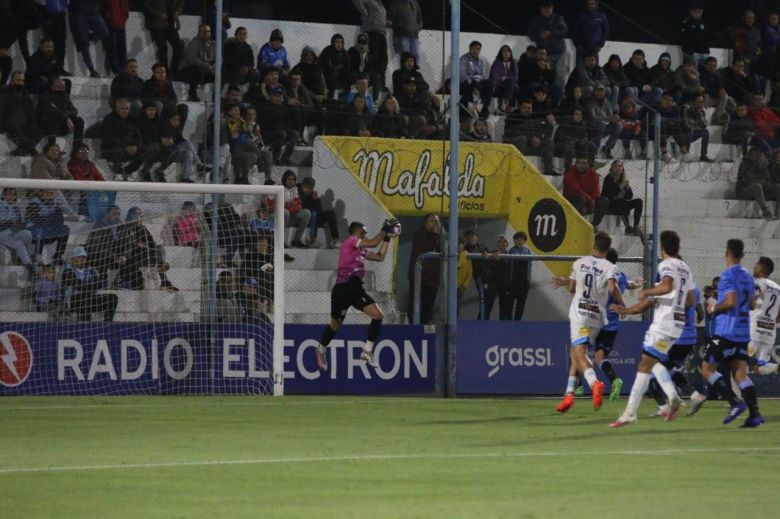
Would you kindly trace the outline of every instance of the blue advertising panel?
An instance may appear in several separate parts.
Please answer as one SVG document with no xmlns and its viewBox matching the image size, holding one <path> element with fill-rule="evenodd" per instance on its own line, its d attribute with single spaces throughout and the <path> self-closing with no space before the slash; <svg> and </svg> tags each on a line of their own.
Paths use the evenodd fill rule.
<svg viewBox="0 0 780 519">
<path fill-rule="evenodd" d="M 2 323 L 0 327 L 0 395 L 55 395 L 196 394 L 271 393 L 273 388 L 270 325 L 226 324 L 212 326 L 196 323 L 61 323 Z M 329 370 L 323 373 L 317 370 L 314 350 L 324 327 L 311 325 L 289 325 L 285 327 L 284 360 L 285 393 L 369 394 L 433 392 L 435 379 L 435 345 L 433 336 L 424 334 L 422 326 L 385 326 L 374 348 L 381 368 L 375 370 L 364 365 L 359 358 L 366 332 L 366 326 L 344 326 L 329 347 Z"/>
<path fill-rule="evenodd" d="M 460 322 L 458 329 L 456 383 L 456 391 L 461 394 L 498 394 L 561 395 L 565 389 L 568 372 L 569 322 L 482 321 Z M 621 324 L 614 348 L 609 359 L 615 367 L 617 374 L 625 381 L 624 392 L 629 391 L 635 375 L 636 365 L 641 354 L 642 341 L 647 324 L 639 322 L 627 322 Z"/>
</svg>

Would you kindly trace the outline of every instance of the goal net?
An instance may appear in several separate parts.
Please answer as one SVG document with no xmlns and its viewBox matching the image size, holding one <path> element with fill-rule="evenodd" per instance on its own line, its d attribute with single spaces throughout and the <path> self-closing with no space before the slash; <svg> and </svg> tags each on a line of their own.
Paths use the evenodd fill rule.
<svg viewBox="0 0 780 519">
<path fill-rule="evenodd" d="M 0 178 L 2 216 L 0 246 L 0 394 L 100 394 L 283 394 L 282 349 L 283 345 L 284 213 L 281 186 L 255 186 L 27 180 Z"/>
</svg>

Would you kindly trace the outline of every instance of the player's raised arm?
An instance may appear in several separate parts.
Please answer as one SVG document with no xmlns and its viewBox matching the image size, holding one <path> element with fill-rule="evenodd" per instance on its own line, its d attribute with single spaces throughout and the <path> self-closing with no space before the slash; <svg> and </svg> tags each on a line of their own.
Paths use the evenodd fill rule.
<svg viewBox="0 0 780 519">
<path fill-rule="evenodd" d="M 381 244 L 387 235 L 385 231 L 381 230 L 378 234 L 371 238 L 363 239 L 357 243 L 357 247 L 363 249 L 370 249 L 375 247 Z"/>
<path fill-rule="evenodd" d="M 385 236 L 378 251 L 375 252 L 371 251 L 366 254 L 366 259 L 370 261 L 378 262 L 382 262 L 386 255 L 388 249 L 390 238 L 389 236 Z"/>
</svg>

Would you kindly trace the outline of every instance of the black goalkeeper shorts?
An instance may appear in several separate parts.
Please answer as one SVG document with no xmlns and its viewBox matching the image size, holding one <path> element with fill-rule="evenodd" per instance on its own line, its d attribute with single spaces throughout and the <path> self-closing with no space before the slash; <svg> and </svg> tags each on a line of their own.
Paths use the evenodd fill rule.
<svg viewBox="0 0 780 519">
<path fill-rule="evenodd" d="M 365 291 L 363 281 L 359 278 L 354 276 L 345 282 L 334 285 L 331 295 L 331 317 L 336 320 L 343 321 L 350 307 L 353 307 L 361 312 L 365 307 L 375 303 L 374 299 Z"/>
</svg>

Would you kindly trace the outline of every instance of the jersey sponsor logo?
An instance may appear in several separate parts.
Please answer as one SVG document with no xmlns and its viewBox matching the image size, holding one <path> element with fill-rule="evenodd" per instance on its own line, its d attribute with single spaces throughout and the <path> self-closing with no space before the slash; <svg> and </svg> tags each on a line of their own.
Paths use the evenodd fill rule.
<svg viewBox="0 0 780 519">
<path fill-rule="evenodd" d="M 491 378 L 495 375 L 503 368 L 508 365 L 512 367 L 539 367 L 552 366 L 552 355 L 551 348 L 538 347 L 538 348 L 529 347 L 525 348 L 520 347 L 516 348 L 494 345 L 486 350 L 485 356 L 485 360 L 490 370 L 487 377 Z"/>
<path fill-rule="evenodd" d="M 529 214 L 527 226 L 532 244 L 540 250 L 544 252 L 551 252 L 558 248 L 563 242 L 565 238 L 567 229 L 567 220 L 565 212 L 559 202 L 551 198 L 543 198 L 536 203 L 532 208 Z"/>
<path fill-rule="evenodd" d="M 7 387 L 15 387 L 20 385 L 25 382 L 31 373 L 33 361 L 32 350 L 29 343 L 26 338 L 17 332 L 10 331 L 0 334 L 0 384 Z"/>
</svg>

